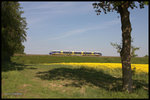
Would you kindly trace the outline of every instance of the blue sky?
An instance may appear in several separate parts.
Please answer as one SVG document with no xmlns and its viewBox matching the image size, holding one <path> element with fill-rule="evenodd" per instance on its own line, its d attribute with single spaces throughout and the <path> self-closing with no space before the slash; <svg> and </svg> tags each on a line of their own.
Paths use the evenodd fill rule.
<svg viewBox="0 0 150 100">
<path fill-rule="evenodd" d="M 29 28 L 27 31 L 27 41 L 23 43 L 25 47 L 25 53 L 28 54 L 47 54 L 52 50 L 76 51 L 90 51 L 101 52 L 103 56 L 119 56 L 116 49 L 111 46 L 109 42 L 120 43 L 122 39 L 121 24 L 119 14 L 115 12 L 111 12 L 107 14 L 102 13 L 101 15 L 97 16 L 95 10 L 92 5 L 93 2 L 20 2 L 22 8 L 23 7 L 24 14 L 21 16 L 26 17 L 27 25 L 28 29 Z M 147 54 L 148 54 L 148 9 L 147 5 L 144 9 L 140 9 L 138 8 L 133 10 L 129 9 L 130 11 L 130 18 L 132 26 L 132 33 L 131 33 L 134 40 L 133 45 L 137 47 L 140 47 L 140 50 L 136 51 L 136 54 L 138 54 L 138 56 L 143 56 Z"/>
</svg>

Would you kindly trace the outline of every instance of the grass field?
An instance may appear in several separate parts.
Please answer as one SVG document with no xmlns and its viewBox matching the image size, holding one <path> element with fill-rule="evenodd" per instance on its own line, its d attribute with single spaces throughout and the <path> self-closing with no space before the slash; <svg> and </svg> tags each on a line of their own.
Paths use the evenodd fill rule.
<svg viewBox="0 0 150 100">
<path fill-rule="evenodd" d="M 87 56 L 58 56 L 42 55 L 30 55 L 26 56 L 22 55 L 23 56 L 14 56 L 12 59 L 12 61 L 23 64 L 33 64 L 48 63 L 55 63 L 70 62 L 78 62 L 76 63 L 82 62 L 86 62 L 101 63 L 121 63 L 121 61 L 120 57 L 105 57 L 101 56 L 103 57 Z M 137 58 L 132 58 L 131 61 L 131 63 L 136 64 L 148 64 L 148 57 L 135 57 Z"/>
<path fill-rule="evenodd" d="M 76 63 L 120 63 L 120 57 L 91 57 L 69 56 L 36 56 L 16 56 L 12 57 L 13 64 L 3 64 L 2 67 L 2 78 L 1 76 L 2 82 L 2 98 L 101 98 L 99 99 L 106 98 L 149 98 L 149 87 L 148 89 L 149 81 L 148 83 L 149 77 L 149 72 L 142 72 L 138 73 L 135 71 L 133 75 L 133 93 L 129 94 L 121 91 L 122 83 L 122 72 L 121 68 L 112 68 L 100 65 L 99 67 L 90 67 L 86 65 L 81 65 L 75 66 L 75 62 Z M 137 68 L 139 64 L 148 65 L 148 58 L 132 58 L 132 64 L 137 64 Z M 74 65 L 70 65 L 67 63 L 73 63 Z"/>
</svg>

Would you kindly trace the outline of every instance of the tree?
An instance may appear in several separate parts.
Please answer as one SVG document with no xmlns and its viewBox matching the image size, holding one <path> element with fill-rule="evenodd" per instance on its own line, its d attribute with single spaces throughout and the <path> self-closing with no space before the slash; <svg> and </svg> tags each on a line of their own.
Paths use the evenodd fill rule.
<svg viewBox="0 0 150 100">
<path fill-rule="evenodd" d="M 20 43 L 19 42 L 16 46 L 16 48 L 14 52 L 16 54 L 25 54 L 24 51 L 24 47 L 25 49 L 24 45 L 23 45 Z"/>
<path fill-rule="evenodd" d="M 145 55 L 144 57 L 149 57 L 149 55 Z"/>
<path fill-rule="evenodd" d="M 122 48 L 121 45 L 122 44 L 113 43 L 111 41 L 111 45 L 116 49 L 117 49 L 117 53 L 121 54 L 120 53 Z"/>
<path fill-rule="evenodd" d="M 131 57 L 135 57 L 139 55 L 135 54 L 135 51 L 139 50 L 141 48 L 137 47 L 136 47 L 131 44 L 131 52 Z M 111 45 L 115 48 L 117 49 L 117 53 L 120 53 L 122 48 L 122 43 L 118 44 L 116 43 L 112 43 L 111 41 Z M 131 39 L 131 43 L 133 42 L 133 39 Z"/>
<path fill-rule="evenodd" d="M 135 54 L 135 51 L 139 50 L 141 48 L 137 47 L 131 46 L 131 57 L 137 57 L 139 55 Z"/>
<path fill-rule="evenodd" d="M 4 1 L 2 2 L 1 15 L 1 25 L 2 25 L 1 27 L 2 31 L 1 29 L 2 35 L 1 33 L 2 45 L 2 52 L 1 50 L 2 56 L 2 61 L 10 61 L 11 55 L 12 57 L 15 52 L 24 52 L 24 45 L 23 47 L 22 42 L 26 41 L 26 30 L 27 30 L 26 26 L 27 24 L 24 17 L 21 16 L 21 14 L 25 12 L 19 10 L 21 9 L 19 2 L 18 4 L 18 2 L 8 1 Z"/>
<path fill-rule="evenodd" d="M 98 16 L 99 15 L 100 15 L 102 9 L 105 14 L 106 14 L 111 11 L 111 12 L 115 11 L 120 14 L 121 19 L 122 39 L 122 48 L 120 52 L 122 65 L 122 72 L 123 86 L 123 90 L 128 92 L 131 93 L 132 91 L 132 81 L 131 64 L 131 52 L 130 54 L 131 48 L 131 32 L 132 30 L 130 20 L 130 11 L 129 13 L 128 8 L 135 9 L 133 8 L 137 8 L 137 4 L 136 6 L 135 1 L 100 1 L 97 3 L 93 3 L 93 7 L 97 10 L 95 10 Z M 147 1 L 136 1 L 139 3 L 139 7 L 142 8 L 144 8 L 144 5 L 150 3 Z"/>
</svg>

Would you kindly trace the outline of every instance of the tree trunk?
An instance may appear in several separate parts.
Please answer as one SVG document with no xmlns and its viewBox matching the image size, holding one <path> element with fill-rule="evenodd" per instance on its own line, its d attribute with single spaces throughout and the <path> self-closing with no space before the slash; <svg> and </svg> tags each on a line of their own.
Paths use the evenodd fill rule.
<svg viewBox="0 0 150 100">
<path fill-rule="evenodd" d="M 123 86 L 123 90 L 129 92 L 129 93 L 132 92 L 132 78 L 131 65 L 131 61 L 130 63 L 131 59 L 130 51 L 131 49 L 131 30 L 132 30 L 129 16 L 130 14 L 128 10 L 128 7 L 120 7 L 120 11 L 121 21 L 122 27 L 121 25 L 122 31 L 122 48 L 120 53 L 121 57 L 122 67 L 122 72 Z"/>
</svg>

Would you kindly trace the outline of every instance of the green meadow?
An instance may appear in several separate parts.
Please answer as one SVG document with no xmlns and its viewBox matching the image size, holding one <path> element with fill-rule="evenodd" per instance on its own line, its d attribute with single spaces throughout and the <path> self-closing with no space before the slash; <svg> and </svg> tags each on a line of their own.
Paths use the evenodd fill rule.
<svg viewBox="0 0 150 100">
<path fill-rule="evenodd" d="M 122 86 L 122 70 L 120 69 L 104 69 L 106 70 L 99 69 L 89 68 L 85 66 L 79 66 L 77 67 L 65 65 L 42 65 L 42 63 L 48 63 L 71 62 L 85 62 L 112 63 L 120 63 L 120 58 L 118 57 L 97 57 L 75 56 L 51 56 L 47 55 L 40 56 L 36 55 L 28 56 L 23 55 L 21 56 L 16 56 L 12 57 L 12 63 L 2 64 L 1 81 L 2 92 L 1 94 L 2 98 L 100 98 L 98 99 L 108 98 L 112 99 L 113 98 L 138 98 L 136 99 L 142 98 L 146 98 L 146 100 L 149 96 L 149 87 L 148 89 L 149 83 L 149 73 L 134 73 L 132 77 L 133 79 L 133 93 L 129 94 L 121 90 Z M 148 64 L 148 58 L 142 57 L 135 57 L 137 58 L 132 58 L 132 63 L 137 64 Z"/>
<path fill-rule="evenodd" d="M 48 63 L 54 63 L 69 62 L 86 62 L 101 63 L 121 63 L 121 61 L 120 57 L 107 57 L 99 56 L 101 57 L 93 56 L 58 56 L 42 55 L 19 55 L 21 56 L 16 56 L 12 57 L 12 61 L 17 63 L 26 64 L 33 64 Z M 146 64 L 150 63 L 148 61 L 148 57 L 134 57 L 136 58 L 132 58 L 131 61 L 132 64 Z"/>
</svg>

